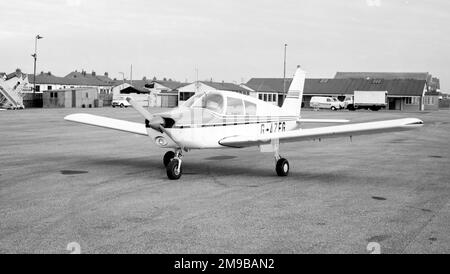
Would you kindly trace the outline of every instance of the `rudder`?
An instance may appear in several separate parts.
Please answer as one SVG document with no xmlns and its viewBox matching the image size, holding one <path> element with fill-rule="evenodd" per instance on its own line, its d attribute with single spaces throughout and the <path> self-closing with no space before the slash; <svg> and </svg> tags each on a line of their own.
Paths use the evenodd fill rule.
<svg viewBox="0 0 450 274">
<path fill-rule="evenodd" d="M 300 116 L 302 100 L 303 96 L 305 81 L 306 75 L 306 71 L 303 70 L 298 66 L 294 76 L 283 104 L 282 109 L 289 115 L 296 116 Z"/>
</svg>

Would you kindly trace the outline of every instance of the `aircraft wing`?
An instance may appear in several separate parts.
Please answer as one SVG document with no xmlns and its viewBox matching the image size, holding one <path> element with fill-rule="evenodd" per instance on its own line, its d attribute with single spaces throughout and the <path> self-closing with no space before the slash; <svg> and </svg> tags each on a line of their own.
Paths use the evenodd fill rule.
<svg viewBox="0 0 450 274">
<path fill-rule="evenodd" d="M 79 113 L 80 114 L 73 114 L 69 115 L 64 118 L 65 120 L 84 124 L 106 128 L 127 132 L 141 135 L 148 136 L 147 130 L 146 129 L 145 124 L 136 123 L 122 120 L 109 118 L 95 115 Z"/>
<path fill-rule="evenodd" d="M 278 139 L 282 142 L 293 142 L 309 140 L 350 136 L 372 134 L 384 132 L 390 132 L 407 130 L 419 127 L 423 125 L 423 121 L 415 118 L 407 118 L 403 119 L 398 119 L 364 123 L 350 124 L 335 126 L 322 127 L 307 129 L 300 129 L 291 131 L 268 134 L 260 134 L 253 136 L 248 136 L 242 135 L 226 137 L 219 141 L 219 144 L 225 146 L 239 148 L 267 144 L 272 140 Z"/>
<path fill-rule="evenodd" d="M 301 118 L 297 120 L 300 123 L 347 123 L 351 121 L 344 119 L 311 119 Z"/>
</svg>

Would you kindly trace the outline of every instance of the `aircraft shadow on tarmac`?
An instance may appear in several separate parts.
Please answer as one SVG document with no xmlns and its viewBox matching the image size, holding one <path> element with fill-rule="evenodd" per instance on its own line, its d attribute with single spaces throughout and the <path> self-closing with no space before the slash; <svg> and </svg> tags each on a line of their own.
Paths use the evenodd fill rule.
<svg viewBox="0 0 450 274">
<path fill-rule="evenodd" d="M 300 168 L 298 171 L 293 167 L 288 177 L 278 177 L 273 169 L 273 165 L 246 166 L 238 165 L 231 160 L 237 156 L 214 156 L 202 158 L 196 161 L 186 160 L 183 168 L 185 176 L 220 177 L 236 176 L 245 177 L 263 177 L 270 180 L 275 178 L 279 181 L 287 180 L 292 181 L 311 181 L 328 184 L 333 183 L 355 181 L 360 181 L 361 177 L 353 172 L 342 170 L 335 171 L 317 170 L 301 170 L 302 163 L 297 163 Z M 86 170 L 86 164 L 92 172 L 94 170 L 100 171 L 106 167 L 115 167 L 123 172 L 122 176 L 148 176 L 148 172 L 155 172 L 158 179 L 165 179 L 165 169 L 160 159 L 153 159 L 148 157 L 126 158 L 119 158 L 115 159 L 110 157 L 92 156 L 87 157 L 80 155 L 78 156 L 72 156 L 71 159 L 76 161 L 82 163 L 82 167 L 75 164 L 69 165 L 71 166 L 65 169 L 72 170 Z"/>
</svg>

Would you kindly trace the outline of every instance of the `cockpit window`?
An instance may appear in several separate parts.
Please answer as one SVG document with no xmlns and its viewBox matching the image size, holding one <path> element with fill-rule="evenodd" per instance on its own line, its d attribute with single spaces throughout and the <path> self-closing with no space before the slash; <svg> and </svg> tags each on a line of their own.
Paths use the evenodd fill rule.
<svg viewBox="0 0 450 274">
<path fill-rule="evenodd" d="M 195 95 L 187 101 L 184 105 L 185 107 L 198 108 L 202 108 L 221 114 L 223 113 L 224 105 L 224 100 L 222 95 L 215 93 L 201 93 Z"/>
<path fill-rule="evenodd" d="M 228 97 L 227 100 L 227 109 L 226 114 L 229 115 L 244 115 L 244 108 L 243 101 L 240 99 L 235 98 L 231 97 Z"/>
<path fill-rule="evenodd" d="M 191 107 L 200 97 L 204 96 L 204 93 L 198 93 L 188 99 L 183 105 L 185 107 Z"/>
</svg>

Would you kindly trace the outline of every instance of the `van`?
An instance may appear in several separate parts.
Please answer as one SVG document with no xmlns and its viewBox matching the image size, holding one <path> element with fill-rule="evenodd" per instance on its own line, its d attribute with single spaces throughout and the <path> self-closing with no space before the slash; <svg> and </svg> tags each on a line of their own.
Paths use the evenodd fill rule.
<svg viewBox="0 0 450 274">
<path fill-rule="evenodd" d="M 311 98 L 310 103 L 310 107 L 315 108 L 323 108 L 328 109 L 335 110 L 343 108 L 343 102 L 340 102 L 337 98 L 329 97 L 325 97 L 315 96 Z"/>
</svg>

